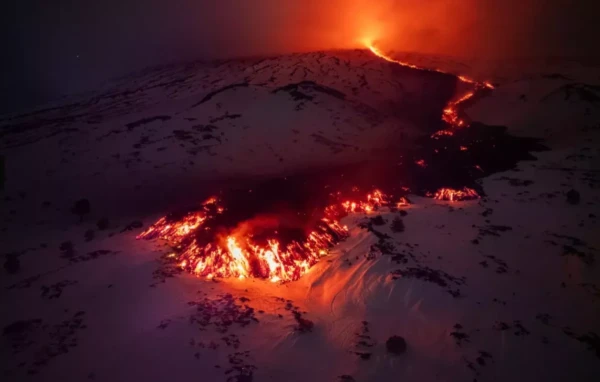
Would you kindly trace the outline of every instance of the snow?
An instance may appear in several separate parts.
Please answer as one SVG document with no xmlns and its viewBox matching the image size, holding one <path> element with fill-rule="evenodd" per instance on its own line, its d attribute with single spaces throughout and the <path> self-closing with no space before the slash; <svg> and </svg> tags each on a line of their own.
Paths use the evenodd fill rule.
<svg viewBox="0 0 600 382">
<path fill-rule="evenodd" d="M 597 351 L 576 338 L 591 332 L 600 333 L 600 276 L 597 263 L 585 262 L 600 249 L 598 175 L 600 160 L 598 106 L 575 93 L 567 99 L 565 85 L 588 81 L 545 77 L 546 69 L 536 74 L 511 78 L 466 111 L 473 120 L 508 126 L 512 134 L 543 137 L 550 151 L 535 154 L 539 160 L 520 163 L 518 168 L 486 178 L 481 182 L 487 196 L 480 200 L 449 203 L 413 196 L 404 217 L 405 232 L 393 232 L 389 225 L 399 212 L 379 211 L 387 224 L 372 228 L 385 233 L 405 262 L 394 262 L 391 255 L 367 256 L 378 238 L 357 224 L 370 216 L 352 215 L 345 219 L 352 234 L 298 281 L 279 285 L 259 280 L 203 280 L 184 273 L 163 281 L 154 273 L 166 248 L 162 243 L 134 240 L 140 229 L 122 230 L 136 219 L 147 225 L 172 208 L 199 200 L 214 179 L 277 174 L 299 168 L 357 161 L 382 151 L 403 132 L 408 146 L 422 121 L 446 99 L 428 102 L 438 92 L 446 92 L 447 76 L 395 68 L 364 51 L 323 53 L 167 67 L 123 79 L 94 94 L 67 101 L 77 105 L 27 116 L 6 116 L 1 122 L 2 150 L 7 159 L 7 179 L 0 208 L 2 253 L 19 252 L 20 270 L 13 274 L 3 271 L 0 325 L 4 328 L 20 320 L 42 319 L 15 334 L 4 329 L 1 339 L 3 380 L 215 380 L 251 380 L 236 377 L 251 373 L 255 381 L 303 381 L 366 380 L 595 381 L 600 375 Z M 386 353 L 385 342 L 393 334 L 406 338 L 407 352 L 399 356 Z M 92 202 L 92 213 L 81 222 L 68 211 L 83 196 Z M 421 57 L 416 64 L 456 69 L 466 67 L 443 59 Z M 443 280 L 442 284 L 409 275 L 410 268 L 431 269 Z M 296 90 L 314 100 L 296 100 L 291 92 L 274 90 L 303 81 L 313 81 L 327 90 L 304 82 Z M 78 263 L 63 258 L 59 245 L 67 240 L 73 242 Z M 582 195 L 579 205 L 568 204 L 564 195 L 573 188 Z M 311 331 L 299 331 L 295 314 L 315 323 Z M 110 228 L 98 231 L 94 222 L 108 216 Z M 198 104 L 212 92 L 240 82 L 248 85 L 229 88 Z M 216 130 L 195 132 L 196 125 L 215 125 Z M 93 228 L 96 238 L 86 242 L 84 232 Z M 128 129 L 128 123 L 161 116 L 151 120 Z M 411 116 L 408 110 L 421 103 L 423 107 Z M 71 328 L 57 328 L 65 319 Z"/>
<path fill-rule="evenodd" d="M 113 215 L 124 210 L 120 204 L 140 206 L 140 188 L 148 199 L 160 194 L 160 199 L 149 199 L 142 209 L 155 205 L 157 212 L 169 207 L 160 202 L 177 199 L 182 189 L 197 189 L 211 179 L 244 175 L 271 174 L 312 166 L 362 160 L 404 135 L 408 146 L 416 130 L 414 118 L 433 115 L 451 94 L 432 102 L 431 86 L 441 86 L 428 75 L 412 70 L 402 77 L 390 75 L 396 68 L 363 51 L 331 54 L 317 53 L 286 56 L 279 58 L 169 67 L 118 82 L 108 89 L 47 111 L 35 112 L 22 116 L 9 116 L 0 122 L 3 149 L 7 156 L 6 169 L 7 187 L 18 182 L 19 188 L 28 190 L 29 197 L 43 203 L 45 195 L 62 194 L 66 184 L 95 201 L 95 205 Z M 296 90 L 304 99 L 296 99 L 292 90 L 281 89 L 290 84 L 300 84 Z M 34 159 L 39 152 L 47 153 L 43 161 Z M 445 78 L 449 88 L 456 82 L 450 78 Z M 321 88 L 310 85 L 315 79 Z M 328 89 L 343 92 L 340 96 Z M 413 114 L 411 121 L 404 114 Z M 415 105 L 422 109 L 415 113 Z"/>
</svg>

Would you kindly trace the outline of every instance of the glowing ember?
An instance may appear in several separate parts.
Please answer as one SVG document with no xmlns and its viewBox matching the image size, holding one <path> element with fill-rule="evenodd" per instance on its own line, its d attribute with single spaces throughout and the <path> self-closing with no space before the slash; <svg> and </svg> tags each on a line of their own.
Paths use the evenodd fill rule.
<svg viewBox="0 0 600 382">
<path fill-rule="evenodd" d="M 448 188 L 442 188 L 438 190 L 434 195 L 433 193 L 433 198 L 439 200 L 456 201 L 476 199 L 480 197 L 475 190 L 470 188 L 464 187 L 463 189 L 459 190 Z M 428 196 L 432 196 L 431 193 L 428 193 Z"/>
<path fill-rule="evenodd" d="M 387 61 L 391 62 L 407 67 L 415 69 L 426 70 L 425 68 L 422 68 L 410 63 L 397 60 L 394 59 L 386 55 L 380 50 L 371 44 L 367 43 L 368 48 L 377 56 Z"/>
<path fill-rule="evenodd" d="M 400 198 L 396 204 L 396 208 L 405 207 L 411 204 L 409 200 L 405 197 L 400 197 Z"/>
<path fill-rule="evenodd" d="M 384 53 L 379 49 L 369 42 L 365 42 L 370 51 L 379 57 L 387 61 L 391 62 L 407 67 L 415 69 L 431 71 L 438 72 L 438 73 L 451 74 L 447 72 L 437 68 L 430 68 L 420 67 L 416 65 L 394 59 Z M 489 82 L 479 83 L 474 80 L 463 75 L 458 75 L 457 78 L 461 81 L 465 83 L 474 84 L 478 86 L 485 87 L 492 89 L 495 87 Z"/>
<path fill-rule="evenodd" d="M 427 167 L 427 165 L 424 159 L 420 159 L 420 160 L 415 161 L 415 165 L 416 164 L 421 167 L 423 168 Z"/>
<path fill-rule="evenodd" d="M 217 202 L 215 198 L 211 198 L 203 203 L 203 209 L 200 211 L 189 213 L 176 222 L 168 222 L 167 217 L 163 217 L 160 219 L 153 225 L 136 237 L 138 239 L 150 239 L 158 237 L 161 238 L 168 238 L 175 242 L 182 242 L 189 234 L 195 230 L 206 221 L 210 207 L 212 206 L 216 206 L 218 211 L 222 212 L 222 209 L 216 205 Z"/>
<path fill-rule="evenodd" d="M 453 136 L 454 134 L 454 132 L 450 130 L 439 130 L 431 135 L 431 138 L 434 139 L 438 139 L 442 136 Z"/>
<path fill-rule="evenodd" d="M 251 277 L 267 279 L 273 282 L 296 280 L 310 269 L 334 245 L 348 235 L 348 228 L 339 224 L 339 219 L 350 213 L 357 212 L 368 213 L 390 204 L 390 197 L 377 190 L 367 195 L 365 201 L 346 201 L 337 205 L 328 206 L 325 210 L 325 215 L 307 235 L 303 240 L 291 240 L 284 246 L 277 237 L 277 230 L 272 230 L 272 237 L 264 239 L 259 243 L 252 232 L 246 227 L 222 234 L 208 235 L 209 239 L 202 240 L 199 231 L 210 231 L 209 224 L 219 214 L 225 211 L 214 198 L 205 202 L 200 210 L 187 214 L 179 219 L 162 218 L 144 232 L 137 236 L 137 239 L 146 239 L 159 238 L 167 241 L 178 250 L 178 255 L 170 253 L 169 257 L 176 257 L 179 266 L 197 275 L 208 278 L 221 277 L 235 277 L 241 279 Z"/>
<path fill-rule="evenodd" d="M 474 96 L 475 92 L 469 92 L 463 96 L 459 99 L 455 101 L 450 102 L 447 107 L 443 111 L 442 120 L 452 126 L 457 127 L 461 127 L 465 125 L 465 121 L 460 118 L 458 112 L 458 106 L 462 103 L 468 100 Z"/>
<path fill-rule="evenodd" d="M 349 213 L 369 213 L 374 211 L 381 207 L 389 204 L 389 197 L 378 190 L 376 190 L 372 193 L 367 195 L 367 201 L 352 202 L 354 201 L 346 201 L 341 204 L 344 212 Z"/>
<path fill-rule="evenodd" d="M 468 83 L 474 83 L 476 82 L 464 76 L 459 75 L 458 78 L 462 81 Z"/>
</svg>

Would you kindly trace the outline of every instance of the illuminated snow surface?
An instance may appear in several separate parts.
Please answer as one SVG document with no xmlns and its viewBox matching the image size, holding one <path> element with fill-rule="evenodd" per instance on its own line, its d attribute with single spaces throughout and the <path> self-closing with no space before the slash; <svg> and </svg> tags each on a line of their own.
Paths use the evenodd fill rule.
<svg viewBox="0 0 600 382">
<path fill-rule="evenodd" d="M 204 280 L 187 273 L 170 274 L 159 259 L 170 251 L 159 241 L 137 241 L 134 237 L 170 209 L 191 203 L 216 179 L 277 174 L 308 166 L 350 163 L 374 155 L 401 136 L 408 147 L 421 122 L 438 117 L 449 94 L 436 98 L 447 76 L 408 69 L 401 72 L 366 51 L 292 55 L 278 58 L 168 67 L 116 82 L 99 92 L 71 98 L 44 111 L 23 116 L 5 116 L 0 122 L 0 147 L 6 159 L 6 182 L 0 209 L 0 240 L 4 257 L 1 298 L 1 369 L 3 380 L 178 381 L 434 381 L 597 381 L 600 376 L 600 272 L 598 267 L 600 187 L 600 92 L 585 71 L 563 66 L 538 66 L 522 75 L 489 72 L 481 78 L 499 85 L 495 91 L 466 110 L 472 120 L 508 126 L 515 135 L 542 137 L 552 150 L 535 154 L 537 161 L 520 163 L 515 170 L 494 174 L 481 181 L 487 198 L 451 203 L 413 196 L 404 213 L 383 210 L 368 215 L 352 214 L 341 221 L 349 227 L 350 235 L 297 281 L 281 284 L 253 279 Z M 477 77 L 478 71 L 438 57 L 412 56 L 401 60 Z M 403 336 L 408 347 L 403 355 L 386 352 L 386 342 L 392 335 Z M 70 209 L 81 197 L 91 200 L 91 211 L 80 220 Z M 371 231 L 357 224 L 380 214 L 384 220 L 371 220 Z M 109 220 L 106 228 L 96 225 L 105 216 Z M 383 255 L 375 245 L 394 249 Z"/>
</svg>

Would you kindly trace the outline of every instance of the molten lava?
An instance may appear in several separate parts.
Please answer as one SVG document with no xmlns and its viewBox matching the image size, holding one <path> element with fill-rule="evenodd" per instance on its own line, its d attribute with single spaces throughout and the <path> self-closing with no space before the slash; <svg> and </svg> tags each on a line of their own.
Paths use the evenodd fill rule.
<svg viewBox="0 0 600 382">
<path fill-rule="evenodd" d="M 475 91 L 481 89 L 493 89 L 494 87 L 491 83 L 487 82 L 481 83 L 462 75 L 458 75 L 457 78 L 464 83 L 473 85 L 475 89 L 465 94 L 456 100 L 450 101 L 443 111 L 442 120 L 453 127 L 462 127 L 466 126 L 466 121 L 459 116 L 459 106 L 470 99 L 475 95 Z M 448 74 L 448 73 L 440 69 L 423 68 L 410 63 L 397 60 L 387 55 L 370 43 L 365 43 L 372 53 L 385 60 L 402 66 L 415 69 L 433 71 Z"/>
<path fill-rule="evenodd" d="M 443 111 L 442 120 L 452 126 L 457 127 L 461 127 L 465 125 L 465 121 L 459 117 L 458 108 L 459 105 L 473 97 L 476 94 L 473 92 L 469 92 L 463 96 L 455 101 L 451 101 L 448 105 Z"/>
<path fill-rule="evenodd" d="M 383 206 L 386 206 L 390 204 L 389 196 L 383 194 L 378 190 L 376 190 L 372 193 L 367 195 L 367 201 L 360 201 L 356 202 L 346 201 L 341 204 L 342 209 L 346 213 L 369 213 L 374 211 Z M 326 211 L 330 212 L 337 207 L 335 206 L 329 206 Z"/>
<path fill-rule="evenodd" d="M 421 167 L 424 168 L 428 167 L 427 166 L 427 164 L 425 160 L 424 159 L 420 159 L 420 160 L 415 161 L 415 165 L 416 164 Z"/>
<path fill-rule="evenodd" d="M 464 187 L 463 189 L 459 190 L 448 188 L 442 188 L 438 190 L 434 195 L 433 193 L 433 198 L 439 200 L 444 200 L 452 202 L 455 201 L 468 200 L 480 198 L 478 194 L 475 190 L 470 188 Z M 428 196 L 432 196 L 429 193 Z"/>
<path fill-rule="evenodd" d="M 459 108 L 464 103 L 473 98 L 478 90 L 485 89 L 494 89 L 494 86 L 488 82 L 478 82 L 461 74 L 456 77 L 462 82 L 471 85 L 475 88 L 457 99 L 449 102 L 443 111 L 442 116 L 443 121 L 453 128 L 466 127 L 467 123 L 464 119 L 460 117 Z M 470 188 L 465 187 L 461 190 L 456 190 L 449 188 L 440 188 L 433 196 L 435 199 L 442 200 L 456 201 L 474 199 L 479 197 L 476 191 Z M 411 68 L 423 70 L 429 70 L 442 73 L 447 73 L 439 69 L 434 69 L 422 68 L 412 64 L 394 59 L 387 55 L 370 43 L 367 43 L 368 48 L 377 56 L 387 61 Z M 431 139 L 438 139 L 443 136 L 450 136 L 454 135 L 453 131 L 445 129 L 437 131 L 431 135 Z M 427 166 L 423 160 L 415 162 L 422 167 Z M 460 150 L 465 151 L 469 149 L 465 146 L 460 146 Z M 432 196 L 430 192 L 427 196 Z"/>
<path fill-rule="evenodd" d="M 216 227 L 210 225 L 217 215 L 226 212 L 225 208 L 221 207 L 216 198 L 212 198 L 203 203 L 202 208 L 179 218 L 163 217 L 136 238 L 147 239 L 159 238 L 167 241 L 176 249 L 178 265 L 196 275 L 208 278 L 221 277 L 235 277 L 241 279 L 251 277 L 267 279 L 273 282 L 296 280 L 310 269 L 322 256 L 327 254 L 330 248 L 349 235 L 347 227 L 340 224 L 339 220 L 349 213 L 369 213 L 383 206 L 391 205 L 390 198 L 377 190 L 367 196 L 365 201 L 347 201 L 327 207 L 322 218 L 302 240 L 291 240 L 284 244 L 278 237 L 277 228 L 271 232 L 272 236 L 258 240 L 252 230 L 234 230 L 221 234 L 208 235 L 208 239 L 201 233 L 214 232 Z M 406 198 L 401 198 L 399 204 L 404 205 Z"/>
</svg>

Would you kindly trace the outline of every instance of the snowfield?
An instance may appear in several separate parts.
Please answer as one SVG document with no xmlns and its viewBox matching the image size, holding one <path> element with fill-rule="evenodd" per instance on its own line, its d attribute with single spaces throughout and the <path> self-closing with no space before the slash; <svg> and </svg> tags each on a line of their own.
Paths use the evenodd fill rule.
<svg viewBox="0 0 600 382">
<path fill-rule="evenodd" d="M 421 66 L 493 80 L 498 88 L 465 110 L 471 119 L 493 125 L 505 125 L 512 135 L 540 137 L 551 150 L 534 154 L 538 160 L 518 163 L 517 168 L 483 178 L 484 199 L 450 203 L 412 195 L 410 207 L 349 216 L 342 222 L 350 226 L 350 236 L 298 281 L 282 284 L 253 279 L 204 280 L 186 273 L 162 274 L 161 259 L 170 249 L 163 242 L 134 240 L 136 235 L 171 209 L 197 202 L 232 179 L 284 175 L 295 170 L 354 163 L 414 144 L 425 128 L 438 127 L 443 106 L 466 86 L 451 75 L 404 68 L 379 59 L 367 51 L 342 51 L 172 66 L 147 71 L 108 84 L 104 89 L 70 98 L 23 115 L 8 115 L 0 118 L 0 153 L 6 157 L 6 180 L 0 204 L 2 250 L 0 368 L 4 381 L 134 381 L 509 381 L 597 381 L 600 377 L 600 192 L 600 94 L 598 71 L 570 66 L 540 66 L 538 72 L 512 69 L 510 75 L 420 54 L 401 58 Z M 385 344 L 392 335 L 405 338 L 406 351 L 394 355 Z M 80 219 L 71 212 L 74 202 L 86 197 L 92 209 Z"/>
</svg>

